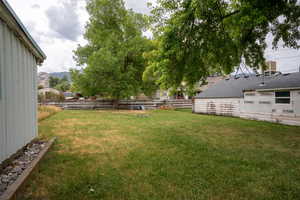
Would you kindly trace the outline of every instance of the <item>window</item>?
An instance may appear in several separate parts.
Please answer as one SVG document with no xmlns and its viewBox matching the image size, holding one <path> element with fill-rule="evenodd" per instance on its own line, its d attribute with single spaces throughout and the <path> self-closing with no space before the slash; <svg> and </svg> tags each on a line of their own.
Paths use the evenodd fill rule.
<svg viewBox="0 0 300 200">
<path fill-rule="evenodd" d="M 259 104 L 271 104 L 271 102 L 269 101 L 260 101 Z"/>
<path fill-rule="evenodd" d="M 290 113 L 290 114 L 294 113 L 294 110 L 284 110 L 281 112 L 286 113 Z"/>
<path fill-rule="evenodd" d="M 244 101 L 245 104 L 254 104 L 254 101 Z"/>
<path fill-rule="evenodd" d="M 283 92 L 275 92 L 275 100 L 276 104 L 290 104 L 290 91 L 287 91 Z"/>
<path fill-rule="evenodd" d="M 260 92 L 259 94 L 262 96 L 273 96 L 275 94 L 271 92 Z"/>
<path fill-rule="evenodd" d="M 245 93 L 245 96 L 255 96 L 255 93 Z"/>
</svg>

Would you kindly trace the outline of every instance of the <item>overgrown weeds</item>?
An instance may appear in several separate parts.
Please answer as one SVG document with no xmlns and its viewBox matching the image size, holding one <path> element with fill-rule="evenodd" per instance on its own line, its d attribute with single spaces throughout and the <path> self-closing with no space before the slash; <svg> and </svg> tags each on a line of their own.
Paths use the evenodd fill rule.
<svg viewBox="0 0 300 200">
<path fill-rule="evenodd" d="M 39 106 L 38 109 L 38 121 L 41 121 L 61 111 L 61 108 L 54 106 Z"/>
</svg>

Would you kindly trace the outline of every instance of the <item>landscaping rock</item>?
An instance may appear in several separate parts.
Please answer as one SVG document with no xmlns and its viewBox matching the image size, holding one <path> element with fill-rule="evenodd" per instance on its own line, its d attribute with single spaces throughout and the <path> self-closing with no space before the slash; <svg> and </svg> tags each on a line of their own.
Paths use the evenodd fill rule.
<svg viewBox="0 0 300 200">
<path fill-rule="evenodd" d="M 36 142 L 31 144 L 26 147 L 22 154 L 13 161 L 12 161 L 10 165 L 6 167 L 3 171 L 3 174 L 0 174 L 0 196 L 5 192 L 10 185 L 14 183 L 23 172 L 29 165 L 32 161 L 36 159 L 41 151 L 45 148 L 46 144 L 45 142 L 38 141 Z"/>
<path fill-rule="evenodd" d="M 7 188 L 7 186 L 3 184 L 0 183 L 0 193 L 3 193 Z"/>
</svg>

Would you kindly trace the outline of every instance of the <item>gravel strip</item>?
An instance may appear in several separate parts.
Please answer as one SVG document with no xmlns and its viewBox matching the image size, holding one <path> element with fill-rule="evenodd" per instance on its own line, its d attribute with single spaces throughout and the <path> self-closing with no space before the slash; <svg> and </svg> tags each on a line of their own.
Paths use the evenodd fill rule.
<svg viewBox="0 0 300 200">
<path fill-rule="evenodd" d="M 0 174 L 0 196 L 6 191 L 8 187 L 14 183 L 23 172 L 30 164 L 33 160 L 35 160 L 41 151 L 46 145 L 46 142 L 41 141 L 37 141 L 27 146 L 21 155 L 14 160 L 11 164 L 4 169 L 2 174 Z"/>
</svg>

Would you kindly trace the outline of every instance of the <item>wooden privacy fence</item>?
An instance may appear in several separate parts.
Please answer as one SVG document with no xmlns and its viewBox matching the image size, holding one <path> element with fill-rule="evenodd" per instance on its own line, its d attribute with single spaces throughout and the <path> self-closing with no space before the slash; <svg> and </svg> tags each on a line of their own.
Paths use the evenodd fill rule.
<svg viewBox="0 0 300 200">
<path fill-rule="evenodd" d="M 147 110 L 159 109 L 160 107 L 165 106 L 169 106 L 178 109 L 184 108 L 191 109 L 192 107 L 192 100 L 151 100 L 147 101 L 135 100 L 121 100 L 118 107 L 120 109 L 127 109 L 132 110 L 137 109 L 137 108 L 142 106 Z M 114 102 L 110 100 L 99 100 L 95 101 L 77 101 L 55 102 L 51 102 L 43 103 L 43 105 L 51 105 L 61 107 L 62 109 L 69 110 L 99 110 L 114 109 Z"/>
</svg>

